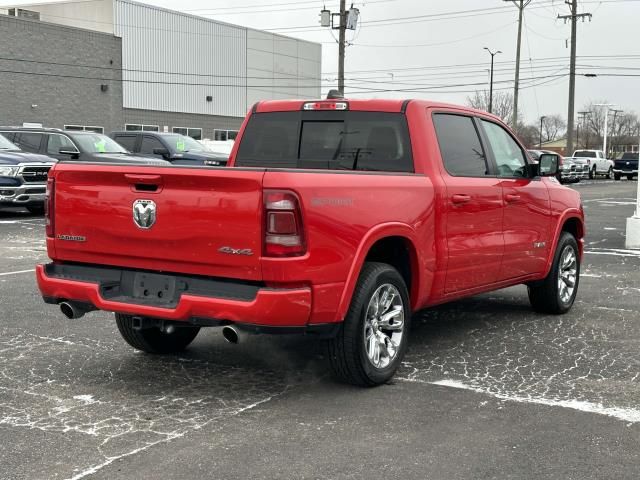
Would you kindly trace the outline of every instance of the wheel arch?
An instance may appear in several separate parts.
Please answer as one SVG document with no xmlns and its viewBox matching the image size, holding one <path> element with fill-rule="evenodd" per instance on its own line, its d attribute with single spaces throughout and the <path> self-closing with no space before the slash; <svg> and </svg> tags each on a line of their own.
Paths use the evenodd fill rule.
<svg viewBox="0 0 640 480">
<path fill-rule="evenodd" d="M 550 270 L 555 253 L 556 247 L 563 232 L 569 232 L 575 237 L 578 245 L 580 259 L 582 259 L 584 251 L 584 238 L 586 234 L 583 215 L 578 209 L 572 209 L 563 214 L 557 224 L 553 239 L 553 246 L 550 250 L 544 275 L 546 276 Z"/>
<path fill-rule="evenodd" d="M 396 223 L 378 225 L 369 231 L 360 244 L 351 266 L 338 308 L 336 321 L 343 320 L 347 312 L 361 271 L 366 261 L 375 261 L 390 264 L 398 270 L 407 285 L 412 309 L 416 306 L 423 281 L 420 274 L 419 258 L 416 246 L 417 244 L 416 232 L 406 224 Z"/>
</svg>

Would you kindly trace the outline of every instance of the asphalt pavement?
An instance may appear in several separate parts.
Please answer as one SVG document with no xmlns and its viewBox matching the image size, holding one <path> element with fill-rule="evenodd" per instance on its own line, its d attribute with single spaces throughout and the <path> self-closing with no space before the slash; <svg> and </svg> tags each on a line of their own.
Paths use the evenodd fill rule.
<svg viewBox="0 0 640 480">
<path fill-rule="evenodd" d="M 415 314 L 410 345 L 404 364 L 392 383 L 369 390 L 338 384 L 329 377 L 321 349 L 315 341 L 299 337 L 254 336 L 238 346 L 226 344 L 218 329 L 204 329 L 188 350 L 178 356 L 154 356 L 138 353 L 121 341 L 111 314 L 95 311 L 78 320 L 69 320 L 39 298 L 33 271 L 35 263 L 46 261 L 43 219 L 17 209 L 0 212 L 0 479 L 189 479 L 357 479 L 382 477 L 393 479 L 637 479 L 640 474 L 640 251 L 624 249 L 625 220 L 634 210 L 636 181 L 594 180 L 572 186 L 582 193 L 587 221 L 586 249 L 577 302 L 568 315 L 548 316 L 531 312 L 524 286 L 496 291 Z"/>
</svg>

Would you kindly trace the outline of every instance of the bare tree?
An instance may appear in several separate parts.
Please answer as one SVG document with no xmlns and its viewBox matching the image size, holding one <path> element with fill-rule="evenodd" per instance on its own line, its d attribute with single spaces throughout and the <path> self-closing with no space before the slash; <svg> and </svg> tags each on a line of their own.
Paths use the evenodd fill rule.
<svg viewBox="0 0 640 480">
<path fill-rule="evenodd" d="M 600 142 L 604 135 L 604 128 L 605 118 L 608 108 L 596 104 L 607 104 L 607 100 L 603 100 L 599 101 L 592 101 L 588 103 L 583 107 L 583 111 L 589 112 L 585 119 L 585 125 L 589 135 L 593 134 L 596 138 L 595 142 Z"/>
<path fill-rule="evenodd" d="M 513 94 L 508 92 L 498 91 L 493 90 L 493 98 L 492 113 L 499 117 L 507 123 L 512 122 L 513 112 Z M 480 110 L 488 111 L 489 99 L 489 93 L 486 89 L 482 91 L 475 91 L 474 95 L 467 98 L 467 105 L 473 108 Z"/>
<path fill-rule="evenodd" d="M 560 115 L 555 115 L 545 116 L 542 121 L 542 135 L 543 141 L 553 141 L 560 137 L 564 132 L 566 128 L 566 124 Z"/>
</svg>

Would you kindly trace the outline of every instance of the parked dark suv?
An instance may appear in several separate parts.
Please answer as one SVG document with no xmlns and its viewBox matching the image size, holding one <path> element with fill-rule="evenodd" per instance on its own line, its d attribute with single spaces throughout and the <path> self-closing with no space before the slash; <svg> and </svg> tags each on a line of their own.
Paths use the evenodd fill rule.
<svg viewBox="0 0 640 480">
<path fill-rule="evenodd" d="M 4 135 L 7 139 L 17 145 L 23 151 L 42 154 L 60 160 L 101 161 L 133 163 L 157 164 L 159 163 L 166 164 L 166 162 L 133 155 L 119 144 L 103 134 L 87 131 L 69 131 L 50 128 L 0 127 L 0 134 Z"/>
<path fill-rule="evenodd" d="M 176 165 L 203 165 L 222 166 L 226 165 L 228 159 L 227 155 L 210 151 L 204 146 L 190 137 L 175 133 L 152 132 L 146 131 L 126 131 L 122 132 L 112 132 L 109 136 L 128 150 L 138 155 L 153 158 L 159 158 L 167 160 Z"/>
</svg>

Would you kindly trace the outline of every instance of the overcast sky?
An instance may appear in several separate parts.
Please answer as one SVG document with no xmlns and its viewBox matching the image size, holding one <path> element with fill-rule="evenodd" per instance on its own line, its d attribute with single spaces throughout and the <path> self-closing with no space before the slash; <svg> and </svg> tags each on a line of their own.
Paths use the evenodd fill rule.
<svg viewBox="0 0 640 480">
<path fill-rule="evenodd" d="M 466 103 L 466 97 L 476 89 L 488 88 L 488 72 L 490 57 L 483 47 L 504 52 L 496 56 L 494 88 L 512 90 L 515 64 L 518 9 L 510 2 L 495 0 L 372 0 L 353 3 L 361 12 L 359 29 L 346 35 L 352 45 L 347 48 L 345 77 L 348 97 L 382 97 L 425 98 L 456 103 Z M 597 78 L 576 77 L 576 111 L 590 100 L 606 100 L 625 110 L 640 113 L 640 0 L 580 0 L 579 11 L 593 13 L 593 20 L 578 23 L 578 74 L 597 73 Z M 526 121 L 533 123 L 542 115 L 560 114 L 565 120 L 567 115 L 570 25 L 556 18 L 570 12 L 564 0 L 532 0 L 525 10 L 522 42 L 520 108 Z M 323 95 L 336 78 L 338 49 L 331 30 L 319 27 L 319 12 L 323 6 L 335 12 L 339 7 L 339 0 L 148 0 L 144 2 L 240 25 L 270 30 L 323 44 Z M 401 92 L 375 91 L 371 90 L 406 90 Z"/>
</svg>

